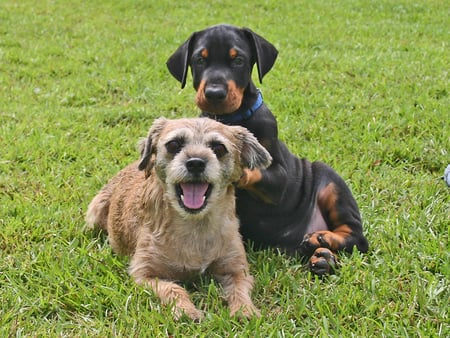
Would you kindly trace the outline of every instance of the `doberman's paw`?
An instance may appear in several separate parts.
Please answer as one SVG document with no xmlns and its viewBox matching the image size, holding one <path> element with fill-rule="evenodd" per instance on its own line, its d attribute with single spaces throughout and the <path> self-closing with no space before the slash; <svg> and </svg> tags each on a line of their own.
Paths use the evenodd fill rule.
<svg viewBox="0 0 450 338">
<path fill-rule="evenodd" d="M 309 270 L 313 273 L 319 275 L 324 275 L 333 274 L 336 268 L 337 260 L 335 256 L 332 251 L 326 248 L 318 248 L 311 257 L 309 261 Z"/>
<path fill-rule="evenodd" d="M 318 231 L 320 232 L 315 232 L 308 234 L 305 235 L 300 245 L 300 251 L 303 255 L 308 257 L 312 256 L 316 249 L 319 248 L 329 248 L 329 244 L 326 238 L 328 231 Z"/>
<path fill-rule="evenodd" d="M 244 189 L 249 188 L 253 185 L 261 180 L 262 176 L 261 171 L 257 169 L 252 170 L 245 168 L 244 167 L 243 172 L 243 173 L 238 183 L 238 188 Z"/>
</svg>

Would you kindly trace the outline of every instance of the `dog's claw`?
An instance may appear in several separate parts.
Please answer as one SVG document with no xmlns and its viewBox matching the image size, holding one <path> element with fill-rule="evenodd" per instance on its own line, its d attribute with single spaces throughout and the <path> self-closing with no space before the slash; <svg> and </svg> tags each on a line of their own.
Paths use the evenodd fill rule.
<svg viewBox="0 0 450 338">
<path fill-rule="evenodd" d="M 335 255 L 328 249 L 324 248 L 318 248 L 311 257 L 309 261 L 309 270 L 313 273 L 318 275 L 322 275 L 333 274 L 335 270 L 337 262 Z"/>
</svg>

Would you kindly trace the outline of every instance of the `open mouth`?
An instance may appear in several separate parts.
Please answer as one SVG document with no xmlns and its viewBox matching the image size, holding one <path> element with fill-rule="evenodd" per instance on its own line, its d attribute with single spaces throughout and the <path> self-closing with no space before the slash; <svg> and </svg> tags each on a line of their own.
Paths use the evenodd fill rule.
<svg viewBox="0 0 450 338">
<path fill-rule="evenodd" d="M 208 198 L 211 192 L 212 185 L 206 182 L 187 182 L 185 183 L 181 183 L 176 186 L 176 190 L 178 195 L 180 204 L 183 208 L 189 212 L 193 213 L 201 211 L 206 206 Z"/>
</svg>

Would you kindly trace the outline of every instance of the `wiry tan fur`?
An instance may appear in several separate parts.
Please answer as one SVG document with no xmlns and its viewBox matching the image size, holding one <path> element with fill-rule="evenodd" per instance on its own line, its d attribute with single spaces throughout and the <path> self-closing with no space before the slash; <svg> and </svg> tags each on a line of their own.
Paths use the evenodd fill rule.
<svg viewBox="0 0 450 338">
<path fill-rule="evenodd" d="M 266 168 L 271 162 L 270 155 L 245 128 L 226 126 L 207 118 L 170 120 L 161 118 L 155 121 L 141 150 L 141 159 L 122 170 L 102 189 L 89 205 L 86 218 L 88 225 L 96 225 L 108 232 L 108 238 L 115 252 L 131 256 L 129 272 L 137 283 L 150 287 L 159 297 L 163 304 L 172 304 L 175 318 L 179 318 L 183 313 L 195 320 L 201 319 L 203 313 L 195 307 L 184 288 L 174 282 L 186 280 L 206 271 L 213 274 L 222 285 L 232 315 L 240 311 L 246 317 L 260 314 L 249 298 L 254 280 L 250 274 L 242 241 L 238 231 L 239 225 L 235 212 L 234 184 L 239 181 L 244 169 Z M 197 212 L 191 212 L 182 207 L 175 186 L 181 182 L 192 181 L 195 175 L 187 170 L 187 161 L 193 158 L 203 159 L 206 165 L 200 179 L 209 182 L 213 187 L 205 207 Z M 167 145 L 174 140 L 182 140 L 183 146 L 176 154 L 169 152 Z M 213 144 L 222 144 L 228 152 L 222 156 L 215 155 Z"/>
</svg>

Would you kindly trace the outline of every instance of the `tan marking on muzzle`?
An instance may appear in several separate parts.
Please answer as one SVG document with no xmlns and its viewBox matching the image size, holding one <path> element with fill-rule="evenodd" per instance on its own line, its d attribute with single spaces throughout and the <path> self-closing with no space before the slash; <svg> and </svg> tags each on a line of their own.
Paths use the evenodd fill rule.
<svg viewBox="0 0 450 338">
<path fill-rule="evenodd" d="M 230 114 L 238 110 L 242 103 L 243 95 L 245 89 L 237 87 L 235 82 L 231 80 L 227 82 L 228 88 L 228 92 L 226 97 L 223 101 L 216 103 L 209 101 L 205 95 L 206 80 L 202 80 L 199 85 L 197 91 L 195 99 L 197 106 L 203 111 L 216 114 Z"/>
</svg>

